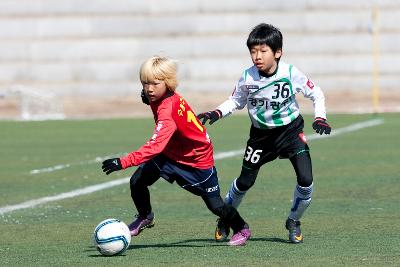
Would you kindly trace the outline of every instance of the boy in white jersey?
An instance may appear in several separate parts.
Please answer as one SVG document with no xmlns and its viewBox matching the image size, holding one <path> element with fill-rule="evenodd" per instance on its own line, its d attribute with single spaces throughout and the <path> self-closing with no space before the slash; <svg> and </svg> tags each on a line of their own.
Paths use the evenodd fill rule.
<svg viewBox="0 0 400 267">
<path fill-rule="evenodd" d="M 247 143 L 240 176 L 232 182 L 224 201 L 237 209 L 247 190 L 254 184 L 261 165 L 279 158 L 288 158 L 294 168 L 297 178 L 293 201 L 285 226 L 289 232 L 289 241 L 293 243 L 301 243 L 303 239 L 300 228 L 300 219 L 312 200 L 313 182 L 311 159 L 305 136 L 303 132 L 304 122 L 299 112 L 299 106 L 295 98 L 295 93 L 300 93 L 313 101 L 315 118 L 312 127 L 320 134 L 330 134 L 331 128 L 326 120 L 325 100 L 324 95 L 320 88 L 316 85 L 294 66 L 280 61 L 282 54 L 282 34 L 278 29 L 271 25 L 263 23 L 256 26 L 251 32 L 247 40 L 247 45 L 254 65 L 244 70 L 242 76 L 239 80 L 232 95 L 215 110 L 197 115 L 204 125 L 209 120 L 210 125 L 219 119 L 247 106 L 252 125 Z M 215 233 L 216 241 L 225 241 L 229 234 L 229 226 L 219 219 Z"/>
</svg>

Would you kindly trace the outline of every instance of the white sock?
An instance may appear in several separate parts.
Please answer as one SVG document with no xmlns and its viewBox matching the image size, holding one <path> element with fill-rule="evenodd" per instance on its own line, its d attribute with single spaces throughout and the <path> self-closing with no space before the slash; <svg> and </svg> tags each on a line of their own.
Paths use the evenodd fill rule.
<svg viewBox="0 0 400 267">
<path fill-rule="evenodd" d="M 237 178 L 232 183 L 230 188 L 224 200 L 225 203 L 230 205 L 237 209 L 241 202 L 243 198 L 247 191 L 241 191 L 237 188 L 236 183 Z"/>
<path fill-rule="evenodd" d="M 288 217 L 298 222 L 309 205 L 312 199 L 313 188 L 313 184 L 312 184 L 308 187 L 302 187 L 298 185 L 297 184 L 294 193 L 292 208 Z"/>
</svg>

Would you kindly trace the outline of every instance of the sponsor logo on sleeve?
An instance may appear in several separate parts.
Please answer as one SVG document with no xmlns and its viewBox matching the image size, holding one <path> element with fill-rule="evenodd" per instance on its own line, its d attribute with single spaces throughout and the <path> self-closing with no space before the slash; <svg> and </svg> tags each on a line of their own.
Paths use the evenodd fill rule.
<svg viewBox="0 0 400 267">
<path fill-rule="evenodd" d="M 307 81 L 307 85 L 311 90 L 312 88 L 313 90 L 314 86 L 313 82 L 309 79 Z"/>
<path fill-rule="evenodd" d="M 236 91 L 236 87 L 235 87 L 231 95 L 232 97 Z"/>
<path fill-rule="evenodd" d="M 150 142 L 155 141 L 156 137 L 157 139 L 158 134 L 161 129 L 163 125 L 163 122 L 161 121 L 159 121 L 157 125 L 156 129 L 153 135 L 149 141 Z"/>
<path fill-rule="evenodd" d="M 257 85 L 246 85 L 246 89 L 251 92 L 253 91 L 253 92 L 258 90 L 259 88 L 259 86 Z"/>
</svg>

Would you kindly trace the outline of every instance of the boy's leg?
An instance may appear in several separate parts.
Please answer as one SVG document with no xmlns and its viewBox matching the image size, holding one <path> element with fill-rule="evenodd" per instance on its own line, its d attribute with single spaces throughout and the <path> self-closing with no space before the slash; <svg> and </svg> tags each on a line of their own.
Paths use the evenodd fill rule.
<svg viewBox="0 0 400 267">
<path fill-rule="evenodd" d="M 221 218 L 221 220 L 227 223 L 232 229 L 234 233 L 229 243 L 230 245 L 234 246 L 245 245 L 246 241 L 250 238 L 251 234 L 248 224 L 246 223 L 235 208 L 229 205 L 225 204 L 220 196 L 208 196 L 204 195 L 202 197 L 208 208 L 211 212 Z"/>
<path fill-rule="evenodd" d="M 224 202 L 232 206 L 237 209 L 246 193 L 253 185 L 255 182 L 259 169 L 253 170 L 249 169 L 244 166 L 242 166 L 242 170 L 240 176 L 232 182 L 232 183 L 228 192 L 225 197 Z"/>
<path fill-rule="evenodd" d="M 138 212 L 134 221 L 128 226 L 130 230 L 132 236 L 137 236 L 144 228 L 150 228 L 154 226 L 154 214 L 152 210 L 150 199 L 150 194 L 148 188 L 152 184 L 159 179 L 159 172 L 157 166 L 154 162 L 150 161 L 149 162 L 141 166 L 135 171 L 130 180 L 131 197 L 135 205 Z"/>
<path fill-rule="evenodd" d="M 214 167 L 207 169 L 198 169 L 174 163 L 169 163 L 170 168 L 164 168 L 160 176 L 167 175 L 175 181 L 183 188 L 191 193 L 202 197 L 206 205 L 211 212 L 219 217 L 222 221 L 226 221 L 228 225 L 232 228 L 234 235 L 231 240 L 230 245 L 236 246 L 239 245 L 244 245 L 247 239 L 250 238 L 251 233 L 247 225 L 235 208 L 224 203 L 221 197 L 216 168 Z"/>
<path fill-rule="evenodd" d="M 276 159 L 279 155 L 277 154 L 275 142 L 276 137 L 279 132 L 266 130 L 258 129 L 251 125 L 250 132 L 250 137 L 247 142 L 243 160 L 241 172 L 239 177 L 233 181 L 225 198 L 225 203 L 229 204 L 237 209 L 246 193 L 254 184 L 256 180 L 260 167 L 267 163 Z"/>
<path fill-rule="evenodd" d="M 225 197 L 224 202 L 229 205 L 237 209 L 246 193 L 251 187 L 254 183 L 257 177 L 259 169 L 253 170 L 249 169 L 242 165 L 242 170 L 240 176 L 232 182 L 228 192 Z M 217 242 L 223 241 L 227 240 L 230 230 L 230 225 L 221 218 L 217 220 L 217 225 L 215 231 L 215 238 Z"/>
<path fill-rule="evenodd" d="M 308 151 L 304 151 L 290 158 L 290 160 L 295 170 L 297 178 L 297 184 L 294 190 L 293 198 L 293 202 L 288 218 L 286 222 L 286 227 L 289 231 L 289 240 L 293 243 L 301 243 L 303 239 L 300 228 L 300 221 L 305 211 L 311 203 L 313 190 L 313 184 L 312 167 L 310 155 Z"/>
</svg>

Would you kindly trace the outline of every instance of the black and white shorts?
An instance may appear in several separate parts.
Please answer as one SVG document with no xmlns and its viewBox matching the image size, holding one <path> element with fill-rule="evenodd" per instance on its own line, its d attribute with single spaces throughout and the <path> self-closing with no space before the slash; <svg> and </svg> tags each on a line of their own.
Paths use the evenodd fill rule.
<svg viewBox="0 0 400 267">
<path fill-rule="evenodd" d="M 296 119 L 289 124 L 270 129 L 261 129 L 255 128 L 252 124 L 250 131 L 250 136 L 247 142 L 246 148 L 243 161 L 243 167 L 248 169 L 255 170 L 259 168 L 266 163 L 274 160 L 277 158 L 290 158 L 295 155 L 309 150 L 306 138 L 303 132 L 304 124 L 304 120 L 300 114 Z"/>
</svg>

